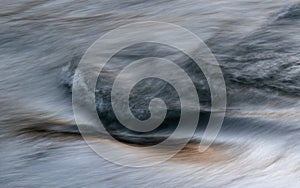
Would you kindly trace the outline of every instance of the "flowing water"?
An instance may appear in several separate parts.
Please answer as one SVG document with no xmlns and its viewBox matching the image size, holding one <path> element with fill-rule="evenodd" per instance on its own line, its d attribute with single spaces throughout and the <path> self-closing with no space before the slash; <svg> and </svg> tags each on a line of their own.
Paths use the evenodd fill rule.
<svg viewBox="0 0 300 188">
<path fill-rule="evenodd" d="M 29 0 L 17 1 L 1 0 L 0 5 L 0 72 L 0 126 L 0 187 L 155 187 L 300 187 L 300 181 L 300 54 L 300 1 L 261 0 L 233 0 L 207 1 L 203 0 L 141 1 L 134 0 L 114 1 Z M 71 90 L 74 71 L 82 56 L 89 46 L 105 33 L 124 24 L 149 20 L 173 23 L 188 29 L 201 38 L 213 52 L 221 66 L 226 81 L 228 100 L 226 116 L 220 133 L 211 148 L 203 153 L 198 153 L 195 145 L 191 144 L 170 160 L 160 165 L 144 168 L 128 168 L 111 163 L 101 158 L 88 147 L 81 137 L 76 127 L 72 110 L 72 97 Z M 107 70 L 105 78 L 99 81 L 96 103 L 99 114 L 110 128 L 118 127 L 107 100 L 111 77 L 122 67 L 118 62 L 127 63 L 152 53 L 160 57 L 172 57 L 164 47 L 150 46 L 138 46 L 122 51 Z M 194 80 L 200 95 L 200 101 L 205 107 L 210 105 L 209 93 L 203 79 L 195 76 Z M 170 101 L 171 105 L 175 103 L 176 95 L 172 89 L 165 85 L 164 89 L 154 89 L 156 95 Z M 143 136 L 131 137 L 127 131 L 122 130 L 117 133 L 123 140 L 138 143 L 144 143 Z M 133 113 L 142 119 L 148 118 L 147 104 L 141 104 Z M 193 68 L 185 57 L 181 57 L 177 60 L 193 76 Z M 144 85 L 140 85 L 141 89 L 151 86 L 162 88 L 158 80 L 149 80 Z M 136 97 L 143 96 L 136 101 L 151 98 L 151 92 L 142 94 L 136 90 Z M 169 116 L 173 120 L 177 120 L 178 112 L 175 104 L 173 111 Z M 173 125 L 172 121 L 166 121 L 165 129 L 172 129 Z M 105 144 L 113 146 L 120 143 L 106 139 Z M 204 122 L 208 111 L 202 116 Z M 131 104 L 137 106 L 139 102 Z"/>
</svg>

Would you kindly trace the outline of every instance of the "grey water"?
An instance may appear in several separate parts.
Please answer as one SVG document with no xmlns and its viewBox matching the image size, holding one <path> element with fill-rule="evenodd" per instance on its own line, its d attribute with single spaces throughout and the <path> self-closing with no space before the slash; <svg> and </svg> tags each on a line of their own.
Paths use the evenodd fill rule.
<svg viewBox="0 0 300 188">
<path fill-rule="evenodd" d="M 134 0 L 112 1 L 30 0 L 15 1 L 1 0 L 0 5 L 0 113 L 0 187 L 7 187 L 198 187 L 300 187 L 300 181 L 300 44 L 300 1 L 294 0 L 281 1 L 277 0 L 228 0 L 212 1 L 202 0 L 140 1 Z M 193 32 L 206 43 L 218 60 L 225 78 L 228 101 L 225 120 L 221 130 L 211 149 L 204 153 L 199 153 L 191 146 L 172 159 L 159 165 L 145 168 L 130 168 L 114 164 L 101 158 L 87 146 L 77 129 L 72 109 L 72 86 L 74 71 L 85 51 L 103 34 L 122 25 L 139 21 L 161 21 L 177 24 Z M 96 95 L 97 108 L 99 115 L 111 130 L 119 129 L 116 135 L 124 141 L 146 144 L 142 135 L 134 135 L 126 130 L 120 129 L 109 104 L 109 96 L 111 81 L 123 66 L 139 58 L 150 55 L 173 58 L 192 76 L 200 96 L 200 103 L 207 108 L 199 120 L 205 122 L 205 117 L 209 115 L 210 98 L 208 89 L 204 78 L 194 71 L 192 62 L 184 56 L 178 56 L 178 52 L 163 46 L 144 44 L 124 50 L 113 59 L 103 78 L 99 78 Z M 133 113 L 141 119 L 146 119 L 149 115 L 147 108 L 149 97 L 158 96 L 168 101 L 172 108 L 163 128 L 171 131 L 176 125 L 178 114 L 177 96 L 173 89 L 156 80 L 148 80 L 133 92 L 132 103 Z M 106 145 L 115 145 L 120 143 L 107 140 Z M 204 127 L 200 122 L 199 131 Z"/>
</svg>

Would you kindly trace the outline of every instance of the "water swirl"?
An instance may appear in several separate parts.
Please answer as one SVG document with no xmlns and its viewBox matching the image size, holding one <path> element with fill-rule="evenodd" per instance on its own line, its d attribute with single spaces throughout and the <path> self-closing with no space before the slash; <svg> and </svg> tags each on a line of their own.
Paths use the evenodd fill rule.
<svg viewBox="0 0 300 188">
<path fill-rule="evenodd" d="M 206 129 L 203 135 L 200 145 L 200 151 L 206 150 L 216 137 L 220 129 L 225 115 L 226 99 L 226 91 L 225 84 L 221 69 L 215 58 L 206 45 L 195 35 L 189 31 L 179 26 L 170 23 L 154 22 L 139 22 L 120 27 L 109 32 L 96 41 L 86 52 L 76 69 L 72 91 L 72 97 L 73 109 L 77 125 L 83 137 L 91 148 L 99 155 L 108 160 L 117 164 L 136 167 L 149 166 L 160 163 L 167 160 L 173 156 L 185 146 L 194 134 L 198 123 L 200 111 L 200 105 L 196 88 L 186 72 L 178 65 L 167 59 L 153 57 L 149 57 L 137 60 L 131 63 L 127 66 L 119 73 L 114 81 L 111 93 L 111 102 L 113 110 L 117 118 L 122 125 L 131 130 L 138 132 L 148 132 L 156 128 L 164 121 L 167 111 L 167 107 L 164 101 L 159 98 L 152 99 L 149 104 L 150 117 L 145 120 L 140 120 L 133 115 L 129 106 L 129 95 L 135 85 L 144 79 L 149 78 L 158 78 L 168 83 L 174 87 L 180 99 L 180 104 L 181 110 L 179 123 L 176 129 L 167 139 L 160 143 L 152 146 L 142 148 L 123 144 L 116 144 L 108 147 L 106 144 L 101 144 L 101 139 L 96 141 L 90 138 L 89 134 L 104 134 L 112 139 L 115 139 L 107 132 L 97 114 L 95 102 L 95 90 L 98 77 L 106 63 L 112 58 L 114 54 L 127 47 L 144 42 L 151 42 L 171 46 L 181 51 L 189 56 L 199 66 L 206 78 L 210 89 L 211 97 L 211 108 L 212 112 Z M 143 72 L 143 74 L 134 74 L 139 72 Z M 161 153 L 161 148 L 165 149 Z"/>
</svg>

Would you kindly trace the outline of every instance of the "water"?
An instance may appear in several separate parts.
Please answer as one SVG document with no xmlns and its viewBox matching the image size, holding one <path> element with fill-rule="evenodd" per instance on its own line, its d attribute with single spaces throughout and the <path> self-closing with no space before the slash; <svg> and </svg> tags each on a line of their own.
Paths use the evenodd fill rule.
<svg viewBox="0 0 300 188">
<path fill-rule="evenodd" d="M 0 182 L 2 187 L 113 187 L 121 185 L 125 187 L 175 187 L 299 187 L 300 183 L 299 110 L 300 76 L 300 1 L 283 1 L 203 1 L 186 0 L 182 1 L 97 1 L 6 1 L 1 1 L 0 16 L 0 62 L 0 101 L 1 105 L 0 128 Z M 203 39 L 213 52 L 221 65 L 228 91 L 228 109 L 222 129 L 213 146 L 205 153 L 198 153 L 195 145 L 191 144 L 174 158 L 160 165 L 147 168 L 128 168 L 113 164 L 97 156 L 83 141 L 76 128 L 72 111 L 71 96 L 72 77 L 74 69 L 87 48 L 104 33 L 127 23 L 150 20 L 174 23 L 190 30 Z M 108 124 L 114 122 L 114 116 L 109 113 L 111 109 L 103 99 L 107 99 L 107 85 L 99 83 L 98 102 L 98 110 Z M 129 50 L 133 56 L 126 51 L 115 61 L 128 63 L 157 47 L 148 47 Z M 206 86 L 201 78 L 195 77 L 197 88 L 201 93 L 201 104 L 209 106 L 209 99 Z M 167 87 L 160 95 L 170 100 L 171 104 L 176 98 Z M 145 106 L 141 105 L 135 112 L 141 118 L 147 118 L 147 110 L 143 111 Z M 156 55 L 168 56 L 167 50 L 160 47 Z M 192 71 L 187 59 L 183 59 L 180 63 L 190 71 Z M 178 117 L 176 104 L 170 117 Z M 112 146 L 118 143 L 106 139 L 105 143 Z M 172 122 L 166 122 L 167 129 L 174 127 Z M 101 80 L 109 83 L 111 75 Z M 113 70 L 121 68 L 112 66 L 106 69 Z M 122 132 L 126 141 L 128 132 Z M 133 142 L 143 142 L 138 137 Z M 150 80 L 148 84 L 155 82 Z"/>
</svg>

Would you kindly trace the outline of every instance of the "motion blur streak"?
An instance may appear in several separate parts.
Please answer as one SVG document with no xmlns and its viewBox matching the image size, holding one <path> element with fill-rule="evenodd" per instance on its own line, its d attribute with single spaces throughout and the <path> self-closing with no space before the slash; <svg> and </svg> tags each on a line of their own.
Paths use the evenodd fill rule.
<svg viewBox="0 0 300 188">
<path fill-rule="evenodd" d="M 0 5 L 0 105 L 0 183 L 1 187 L 117 187 L 210 187 L 300 187 L 300 101 L 300 2 L 293 0 L 264 0 L 229 0 L 211 1 L 197 0 L 149 1 L 125 0 L 97 1 L 45 0 L 19 1 L 1 0 Z M 226 117 L 221 131 L 212 147 L 204 153 L 197 152 L 197 147 L 192 143 L 170 160 L 160 165 L 147 168 L 127 168 L 113 164 L 97 156 L 82 139 L 76 127 L 72 111 L 71 96 L 72 79 L 77 65 L 87 48 L 103 34 L 122 25 L 134 22 L 151 20 L 173 23 L 188 29 L 203 39 L 219 61 L 226 81 L 228 96 L 228 107 Z M 122 66 L 154 52 L 156 56 L 173 58 L 192 75 L 194 70 L 188 59 L 163 46 L 151 46 L 147 45 L 126 49 L 113 59 L 115 63 L 105 68 L 105 77 L 99 79 L 99 88 L 96 92 L 97 110 L 111 130 L 118 126 L 106 101 L 111 79 Z M 205 79 L 196 77 L 192 79 L 201 95 L 200 100 L 204 115 L 200 116 L 199 135 L 195 135 L 196 141 L 201 133 L 201 118 L 209 114 L 209 97 Z M 119 129 L 114 134 L 122 140 L 132 143 L 144 143 L 145 136 L 137 136 Z M 163 90 L 152 89 L 175 105 L 176 95 L 170 94 L 167 87 L 160 87 L 163 83 L 157 82 L 156 87 Z M 134 114 L 142 119 L 149 115 L 139 100 L 132 104 Z M 176 119 L 177 109 L 176 104 L 168 116 Z M 153 85 L 154 80 L 148 80 L 140 89 Z M 167 121 L 165 128 L 172 129 L 172 121 Z M 119 144 L 108 139 L 104 141 L 109 145 Z M 144 96 L 136 90 L 132 96 Z"/>
</svg>

